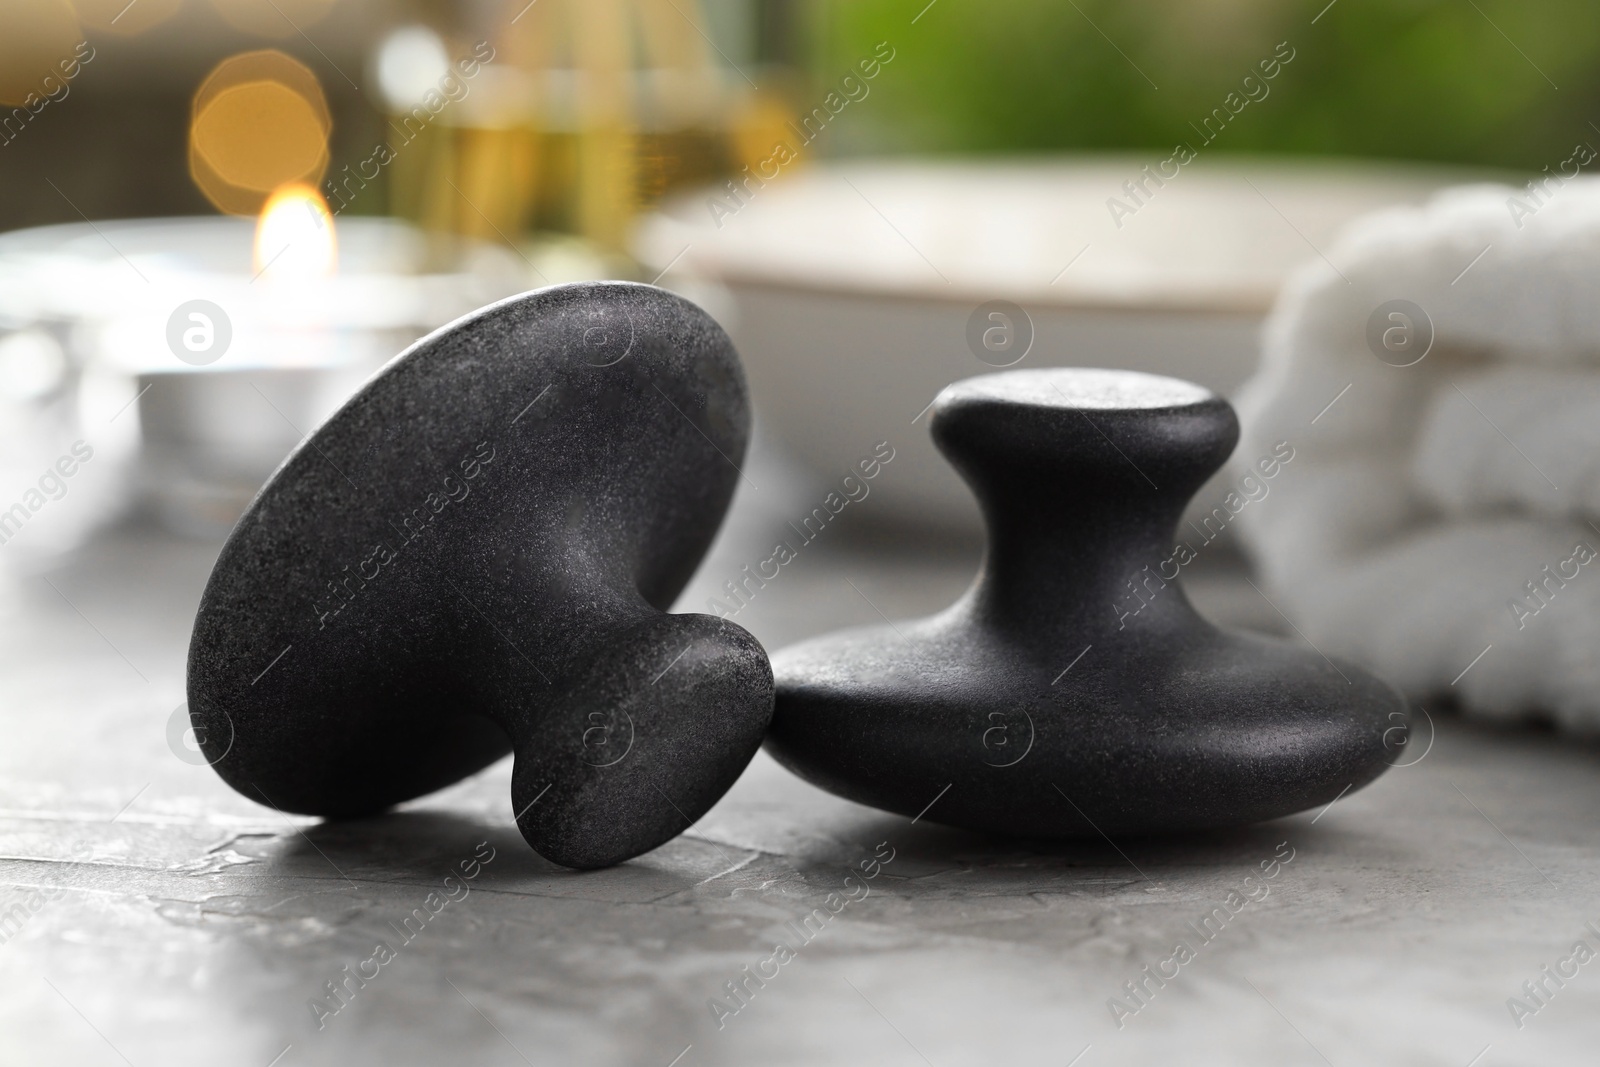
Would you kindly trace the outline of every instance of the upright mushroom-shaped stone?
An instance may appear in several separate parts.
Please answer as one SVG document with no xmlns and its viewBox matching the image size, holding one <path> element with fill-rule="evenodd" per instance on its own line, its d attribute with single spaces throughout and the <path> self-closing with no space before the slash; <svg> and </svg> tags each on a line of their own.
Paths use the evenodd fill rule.
<svg viewBox="0 0 1600 1067">
<path fill-rule="evenodd" d="M 1239 434 L 1228 403 L 1191 383 L 1131 372 L 1052 368 L 987 375 L 948 386 L 933 404 L 932 436 L 979 498 L 988 531 L 986 559 L 975 585 L 957 604 L 931 618 L 836 633 L 792 646 L 773 657 L 778 696 L 767 747 L 780 762 L 822 788 L 874 807 L 972 829 L 1044 838 L 1171 831 L 1256 822 L 1324 804 L 1380 775 L 1407 734 L 1407 706 L 1391 687 L 1353 667 L 1284 641 L 1221 631 L 1197 615 L 1174 579 L 1187 556 L 1173 533 L 1188 500 L 1228 456 Z"/>
<path fill-rule="evenodd" d="M 706 551 L 732 495 L 750 426 L 742 370 L 726 334 L 696 306 L 649 285 L 594 283 L 547 288 L 495 304 L 425 337 L 393 361 L 293 453 L 264 487 L 225 545 L 202 598 L 189 650 L 190 716 L 205 753 L 223 779 L 245 795 L 286 811 L 327 816 L 364 815 L 441 788 L 515 751 L 512 802 L 520 831 L 542 856 L 572 867 L 620 863 L 673 838 L 720 798 L 755 754 L 771 714 L 772 682 L 765 653 L 746 630 L 711 616 L 664 614 Z"/>
</svg>

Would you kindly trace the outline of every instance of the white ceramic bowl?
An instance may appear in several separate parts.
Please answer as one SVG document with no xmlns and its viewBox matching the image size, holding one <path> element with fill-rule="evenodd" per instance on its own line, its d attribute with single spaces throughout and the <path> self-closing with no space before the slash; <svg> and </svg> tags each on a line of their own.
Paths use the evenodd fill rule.
<svg viewBox="0 0 1600 1067">
<path fill-rule="evenodd" d="M 1160 185 L 1140 174 L 1148 159 L 1094 157 L 1006 162 L 861 162 L 813 166 L 742 193 L 743 204 L 713 189 L 677 199 L 642 224 L 636 241 L 639 258 L 672 278 L 717 283 L 732 296 L 728 325 L 746 364 L 761 425 L 823 479 L 836 480 L 879 441 L 890 441 L 897 458 L 873 488 L 874 515 L 972 533 L 977 524 L 970 496 L 933 448 L 918 417 L 944 385 L 1015 359 L 1027 322 L 1019 318 L 1012 348 L 996 352 L 969 342 L 969 321 L 986 301 L 1009 301 L 1024 309 L 1034 340 L 1018 366 L 1093 366 L 1134 369 L 1189 379 L 1231 396 L 1255 369 L 1258 328 L 1287 272 L 1331 244 L 1334 233 L 1351 218 L 1397 202 L 1419 202 L 1438 187 L 1479 176 L 1452 170 L 1369 164 L 1196 160 Z M 983 314 L 977 331 L 1006 324 Z M 1144 179 L 1137 201 L 1122 184 Z"/>
</svg>

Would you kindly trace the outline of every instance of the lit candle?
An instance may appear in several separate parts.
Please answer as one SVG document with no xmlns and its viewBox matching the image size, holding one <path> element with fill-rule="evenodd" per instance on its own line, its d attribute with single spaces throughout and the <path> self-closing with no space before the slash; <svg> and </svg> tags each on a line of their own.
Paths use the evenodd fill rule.
<svg viewBox="0 0 1600 1067">
<path fill-rule="evenodd" d="M 372 373 L 416 337 L 478 307 L 531 286 L 527 264 L 508 249 L 467 242 L 453 243 L 441 270 L 439 242 L 397 220 L 367 217 L 334 219 L 319 194 L 308 185 L 290 185 L 270 196 L 259 218 L 188 218 L 119 221 L 41 228 L 0 236 L 0 325 L 57 341 L 66 355 L 60 393 L 72 395 L 54 414 L 54 435 L 98 445 L 101 469 L 134 467 L 137 493 L 172 528 L 212 536 L 226 531 L 273 467 Z M 58 530 L 49 547 L 68 547 L 103 514 L 79 521 L 74 537 Z"/>
</svg>

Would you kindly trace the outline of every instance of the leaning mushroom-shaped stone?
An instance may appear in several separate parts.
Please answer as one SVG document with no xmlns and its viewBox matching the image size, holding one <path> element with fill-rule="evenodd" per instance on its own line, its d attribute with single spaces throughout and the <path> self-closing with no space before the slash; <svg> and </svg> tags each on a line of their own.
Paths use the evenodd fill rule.
<svg viewBox="0 0 1600 1067">
<path fill-rule="evenodd" d="M 224 546 L 201 600 L 188 659 L 191 722 L 217 772 L 240 793 L 286 811 L 334 817 L 369 814 L 448 785 L 514 750 L 512 801 L 519 830 L 542 856 L 572 867 L 609 866 L 656 847 L 682 831 L 725 793 L 759 747 L 773 704 L 770 667 L 758 642 L 736 624 L 708 616 L 664 614 L 705 553 L 733 493 L 750 426 L 742 371 L 727 336 L 700 308 L 657 288 L 620 282 L 546 288 L 492 305 L 430 335 L 395 359 L 294 452 L 263 488 Z"/>
</svg>

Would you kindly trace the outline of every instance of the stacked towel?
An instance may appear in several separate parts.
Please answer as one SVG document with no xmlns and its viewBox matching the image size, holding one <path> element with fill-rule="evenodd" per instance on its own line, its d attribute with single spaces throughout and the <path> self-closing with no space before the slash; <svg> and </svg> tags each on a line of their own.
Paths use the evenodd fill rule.
<svg viewBox="0 0 1600 1067">
<path fill-rule="evenodd" d="M 1240 514 L 1237 527 L 1276 604 L 1321 651 L 1364 663 L 1419 697 L 1449 693 L 1469 712 L 1503 719 L 1546 715 L 1575 730 L 1600 733 L 1600 179 L 1549 177 L 1524 189 L 1483 185 L 1447 190 L 1423 207 L 1390 210 L 1361 219 L 1287 283 L 1265 327 L 1263 365 L 1239 399 L 1245 433 L 1234 462 L 1242 465 L 1287 440 L 1297 453 L 1269 500 Z"/>
</svg>

